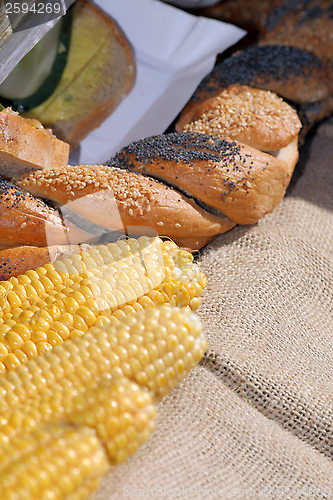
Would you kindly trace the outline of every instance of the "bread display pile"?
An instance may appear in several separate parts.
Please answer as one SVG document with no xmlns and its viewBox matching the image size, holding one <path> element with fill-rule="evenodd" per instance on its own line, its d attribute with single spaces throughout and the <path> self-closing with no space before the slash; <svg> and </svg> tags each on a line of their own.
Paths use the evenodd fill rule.
<svg viewBox="0 0 333 500">
<path fill-rule="evenodd" d="M 15 190 L 23 195 L 46 205 L 40 200 L 45 199 L 62 210 L 66 228 L 64 235 L 70 244 L 93 241 L 95 232 L 91 229 L 97 225 L 107 231 L 133 235 L 148 234 L 171 238 L 180 246 L 196 250 L 209 242 L 213 238 L 239 224 L 252 224 L 271 211 L 282 198 L 289 183 L 297 158 L 297 146 L 294 152 L 295 137 L 291 141 L 291 155 L 284 154 L 283 150 L 288 150 L 289 145 L 284 148 L 275 156 L 239 142 L 210 135 L 188 132 L 155 136 L 132 144 L 122 149 L 106 166 L 62 166 L 41 171 L 23 173 L 11 178 L 11 183 L 3 181 L 9 193 Z M 60 230 L 58 239 L 45 225 L 44 230 L 45 240 L 39 242 L 40 247 L 46 245 L 46 241 L 56 244 L 64 245 Z M 81 229 L 65 218 L 63 207 L 76 217 L 77 224 L 83 221 L 91 223 L 86 229 Z M 20 231 L 31 231 L 30 220 L 25 223 L 18 219 Z M 34 234 L 31 238 L 16 240 L 17 244 L 34 244 Z"/>
<path fill-rule="evenodd" d="M 69 166 L 64 161 L 38 168 L 6 170 L 2 173 L 7 179 L 2 181 L 2 197 L 11 203 L 1 204 L 3 230 L 0 237 L 2 280 L 23 271 L 22 263 L 26 262 L 26 266 L 44 264 L 50 246 L 54 257 L 78 249 L 80 244 L 95 243 L 124 235 L 156 235 L 172 239 L 181 247 L 194 251 L 201 249 L 218 235 L 231 229 L 237 224 L 253 224 L 275 208 L 284 195 L 298 159 L 298 145 L 315 122 L 329 112 L 332 99 L 332 85 L 329 66 L 325 61 L 301 48 L 260 42 L 262 44 L 248 47 L 221 61 L 203 81 L 181 113 L 175 127 L 175 132 L 141 140 L 125 147 L 104 165 L 90 165 Z M 25 256 L 26 245 L 31 259 Z M 15 265 L 17 257 L 21 264 Z"/>
<path fill-rule="evenodd" d="M 315 54 L 301 48 L 266 42 L 263 29 L 260 44 L 248 47 L 221 61 L 203 81 L 181 113 L 175 127 L 175 132 L 141 140 L 125 147 L 104 165 L 88 165 L 68 166 L 64 156 L 42 167 L 26 166 L 18 168 L 3 167 L 1 173 L 6 179 L 1 184 L 2 199 L 10 203 L 1 203 L 3 231 L 0 236 L 1 279 L 5 279 L 24 270 L 23 262 L 27 267 L 44 264 L 52 246 L 52 256 L 63 255 L 83 244 L 107 241 L 120 235 L 156 235 L 172 239 L 179 245 L 191 251 L 197 251 L 214 239 L 217 235 L 232 229 L 236 224 L 253 224 L 272 211 L 284 195 L 298 159 L 298 146 L 315 122 L 328 114 L 333 103 L 329 64 Z M 82 10 L 91 9 L 90 4 L 83 1 Z"/>
<path fill-rule="evenodd" d="M 121 235 L 156 235 L 173 240 L 180 246 L 195 252 L 237 224 L 253 224 L 272 211 L 285 194 L 298 158 L 299 135 L 304 138 L 314 121 L 326 113 L 332 98 L 332 85 L 328 63 L 301 48 L 261 43 L 244 49 L 221 61 L 203 81 L 181 113 L 174 132 L 141 140 L 126 146 L 104 165 L 67 165 L 69 145 L 57 139 L 37 121 L 24 119 L 7 109 L 0 113 L 2 158 L 0 190 L 0 279 L 5 279 L 83 248 L 79 245 L 99 243 L 117 238 Z"/>
<path fill-rule="evenodd" d="M 35 157 L 21 159 L 6 131 L 4 135 L 1 175 L 6 178 L 1 181 L 1 229 L 0 239 L 2 280 L 15 275 L 27 266 L 44 263 L 50 247 L 53 256 L 62 255 L 82 244 L 106 241 L 114 234 L 155 235 L 172 239 L 179 245 L 192 251 L 199 250 L 218 235 L 231 229 L 237 224 L 254 224 L 277 205 L 284 195 L 298 159 L 298 146 L 315 122 L 330 112 L 333 101 L 329 64 L 312 51 L 299 47 L 276 44 L 276 38 L 269 38 L 262 27 L 259 44 L 247 47 L 222 60 L 202 82 L 180 115 L 175 126 L 175 132 L 145 139 L 128 145 L 104 165 L 67 166 L 68 145 L 56 139 L 36 122 L 22 121 L 22 130 L 29 126 L 53 141 L 54 152 L 52 161 L 43 161 Z M 266 27 L 272 25 L 274 12 L 284 12 L 284 3 L 275 2 L 265 12 Z M 32 151 L 50 151 L 50 147 L 39 142 L 30 135 Z M 5 110 L 0 117 L 11 118 L 18 122 L 21 118 Z M 23 150 L 29 150 L 26 139 L 16 134 L 24 145 Z M 6 160 L 10 143 L 14 160 Z M 82 10 L 91 9 L 90 4 L 83 1 Z M 7 125 L 7 132 L 15 128 Z"/>
<path fill-rule="evenodd" d="M 42 169 L 27 169 L 23 172 L 8 170 L 7 179 L 2 180 L 3 198 L 11 203 L 2 203 L 4 229 L 0 235 L 2 279 L 17 275 L 25 267 L 40 265 L 51 259 L 46 248 L 52 246 L 52 256 L 63 255 L 81 244 L 104 241 L 122 235 L 156 235 L 172 239 L 181 247 L 194 251 L 199 250 L 218 235 L 231 229 L 237 224 L 252 224 L 274 209 L 284 195 L 298 158 L 297 138 L 301 125 L 296 112 L 278 96 L 270 92 L 235 86 L 226 97 L 231 107 L 224 123 L 228 128 L 217 137 L 209 128 L 170 133 L 141 140 L 125 147 L 104 165 L 86 165 L 70 166 L 59 162 L 51 168 L 47 165 Z M 232 128 L 236 131 L 233 108 L 238 100 L 239 109 L 245 110 L 244 99 L 249 103 L 241 135 L 231 133 Z M 198 109 L 195 117 L 201 118 Z M 215 101 L 208 105 L 215 107 Z M 32 253 L 30 246 L 36 247 Z M 20 266 L 15 263 L 18 258 Z M 67 243 L 68 251 L 64 247 Z"/>
</svg>

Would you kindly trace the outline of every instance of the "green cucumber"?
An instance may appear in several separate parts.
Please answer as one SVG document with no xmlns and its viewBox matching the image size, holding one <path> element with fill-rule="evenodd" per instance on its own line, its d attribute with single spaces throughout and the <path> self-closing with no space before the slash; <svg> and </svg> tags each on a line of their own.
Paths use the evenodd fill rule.
<svg viewBox="0 0 333 500">
<path fill-rule="evenodd" d="M 71 35 L 72 23 L 72 9 L 69 9 L 67 13 L 38 43 L 20 62 L 14 69 L 4 82 L 0 86 L 0 101 L 2 105 L 6 107 L 11 106 L 13 110 L 21 112 L 27 111 L 39 105 L 52 95 L 59 83 L 67 62 Z"/>
</svg>

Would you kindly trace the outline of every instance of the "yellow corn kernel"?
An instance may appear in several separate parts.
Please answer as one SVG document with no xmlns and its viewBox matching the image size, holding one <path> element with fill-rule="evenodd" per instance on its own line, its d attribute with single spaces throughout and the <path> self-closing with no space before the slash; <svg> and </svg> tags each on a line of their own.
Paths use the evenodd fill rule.
<svg viewBox="0 0 333 500">
<path fill-rule="evenodd" d="M 43 331 L 37 331 L 39 330 L 35 331 L 31 334 L 31 338 L 32 342 L 36 343 L 37 344 L 39 342 L 46 342 L 47 340 L 47 334 Z"/>
<path fill-rule="evenodd" d="M 38 311 L 40 311 L 39 307 L 36 304 L 37 301 L 39 301 L 38 296 L 36 302 L 33 298 L 32 304 L 28 306 L 30 307 L 25 311 L 29 311 L 33 313 L 33 314 Z"/>
<path fill-rule="evenodd" d="M 20 364 L 22 364 L 28 361 L 28 357 L 21 349 L 17 349 L 13 351 L 13 353 L 19 361 Z"/>
<path fill-rule="evenodd" d="M 50 322 L 47 320 L 40 317 L 35 314 L 33 317 L 32 316 L 29 323 L 29 327 L 30 331 L 33 330 L 31 331 L 41 330 L 47 332 L 50 327 Z"/>
<path fill-rule="evenodd" d="M 10 352 L 4 359 L 3 362 L 7 370 L 12 370 L 16 368 L 20 365 L 20 362 L 16 355 Z"/>
<path fill-rule="evenodd" d="M 0 360 L 1 360 L 8 354 L 8 350 L 4 344 L 0 342 Z"/>
<path fill-rule="evenodd" d="M 123 309 L 118 309 L 112 313 L 112 316 L 118 320 L 123 319 L 126 315 Z"/>
<path fill-rule="evenodd" d="M 81 337 L 83 336 L 85 332 L 81 330 L 77 329 L 73 329 L 70 334 L 70 338 L 72 339 L 76 339 Z"/>
<path fill-rule="evenodd" d="M 62 344 L 63 342 L 63 338 L 56 332 L 52 330 L 49 330 L 47 334 L 47 342 L 51 345 L 53 346 Z"/>
<path fill-rule="evenodd" d="M 96 321 L 96 316 L 93 312 L 92 310 L 85 306 L 81 306 L 77 309 L 76 314 L 76 315 L 80 316 L 88 327 L 90 327 L 94 325 Z"/>
<path fill-rule="evenodd" d="M 0 325 L 0 336 L 3 336 L 11 329 L 10 326 L 4 323 Z"/>
<path fill-rule="evenodd" d="M 30 340 L 29 340 L 25 342 L 24 343 L 21 348 L 23 352 L 27 355 L 30 360 L 38 355 L 36 344 Z"/>
<path fill-rule="evenodd" d="M 5 319 L 5 324 L 9 326 L 10 327 L 14 326 L 16 324 L 15 320 L 12 319 L 12 316 L 11 318 L 9 317 Z"/>
<path fill-rule="evenodd" d="M 38 355 L 43 355 L 47 352 L 48 352 L 52 349 L 52 345 L 49 342 L 45 341 L 41 341 L 36 344 Z"/>
<path fill-rule="evenodd" d="M 82 317 L 80 315 L 76 314 L 75 314 L 73 318 L 74 324 L 73 323 L 74 329 L 82 330 L 80 331 L 86 332 L 88 331 L 88 327 L 86 323 Z"/>
<path fill-rule="evenodd" d="M 22 302 L 18 294 L 14 292 L 10 291 L 9 292 L 7 296 L 7 299 L 9 303 L 12 308 L 18 307 L 20 306 Z"/>
<path fill-rule="evenodd" d="M 1 338 L 1 342 L 6 350 L 8 351 L 6 352 L 11 352 L 12 350 L 10 345 L 8 341 L 5 336 L 2 336 Z"/>
<path fill-rule="evenodd" d="M 12 351 L 21 347 L 24 341 L 23 340 L 21 336 L 17 333 L 11 330 L 5 336 L 10 345 Z"/>
<path fill-rule="evenodd" d="M 31 338 L 31 333 L 29 329 L 26 324 L 22 323 L 17 323 L 12 327 L 11 331 L 14 332 L 15 332 L 20 335 L 21 338 L 25 341 L 30 340 Z M 1 345 L 0 347 L 0 353 L 1 351 Z"/>
</svg>

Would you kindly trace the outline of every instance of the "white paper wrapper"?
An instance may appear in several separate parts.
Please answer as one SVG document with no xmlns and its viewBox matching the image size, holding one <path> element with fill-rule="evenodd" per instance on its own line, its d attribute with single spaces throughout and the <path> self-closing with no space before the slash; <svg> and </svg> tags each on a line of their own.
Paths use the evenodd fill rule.
<svg viewBox="0 0 333 500">
<path fill-rule="evenodd" d="M 215 20 L 190 15 L 179 9 L 156 0 L 96 0 L 95 3 L 116 20 L 134 48 L 137 66 L 137 78 L 134 88 L 112 115 L 82 141 L 80 147 L 71 155 L 70 164 L 98 164 L 106 161 L 124 146 L 135 140 L 164 132 L 180 112 L 203 78 L 213 68 L 217 54 L 222 52 L 242 38 L 245 32 L 237 27 Z"/>
</svg>

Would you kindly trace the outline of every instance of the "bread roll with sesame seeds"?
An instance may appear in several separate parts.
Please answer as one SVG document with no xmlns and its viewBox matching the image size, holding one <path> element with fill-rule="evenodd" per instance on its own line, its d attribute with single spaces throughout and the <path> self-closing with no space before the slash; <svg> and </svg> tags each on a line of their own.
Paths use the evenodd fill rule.
<svg viewBox="0 0 333 500">
<path fill-rule="evenodd" d="M 187 132 L 150 137 L 124 147 L 109 164 L 147 175 L 173 186 L 188 196 L 192 197 L 206 209 L 225 216 L 236 224 L 253 224 L 266 214 L 272 211 L 282 198 L 290 181 L 294 166 L 292 164 L 226 137 L 222 139 L 216 136 Z M 183 238 L 192 236 L 183 233 Z"/>
<path fill-rule="evenodd" d="M 187 237 L 187 238 L 210 237 L 225 232 L 235 226 L 235 223 L 224 216 L 220 217 L 209 212 L 197 205 L 193 199 L 188 198 L 174 189 L 162 183 L 142 175 L 111 166 L 97 165 L 93 166 L 67 166 L 41 172 L 23 174 L 15 178 L 14 182 L 23 189 L 34 195 L 49 199 L 61 206 L 66 205 L 70 211 L 91 222 L 99 225 L 110 231 L 118 231 L 133 235 L 153 235 L 166 236 L 172 239 Z"/>
<path fill-rule="evenodd" d="M 194 114 L 193 121 L 184 127 L 184 131 L 189 131 L 220 136 L 226 136 L 265 152 L 276 151 L 288 146 L 298 135 L 302 125 L 295 110 L 275 93 L 238 84 L 234 84 L 199 106 Z"/>
<path fill-rule="evenodd" d="M 72 243 L 78 243 L 88 241 L 92 236 L 69 222 L 66 226 L 56 211 L 46 204 L 40 199 L 38 199 L 4 179 L 0 178 L 0 242 L 1 246 L 25 245 L 44 246 L 58 244 L 66 245 Z"/>
<path fill-rule="evenodd" d="M 176 131 L 182 131 L 187 123 L 191 122 L 198 106 L 203 102 L 217 95 L 223 90 L 236 83 L 274 92 L 283 98 L 299 104 L 320 101 L 329 97 L 333 91 L 328 67 L 324 61 L 302 49 L 280 45 L 268 45 L 266 46 L 253 46 L 243 50 L 217 64 L 211 73 L 205 77 L 181 113 L 176 126 Z"/>
</svg>

